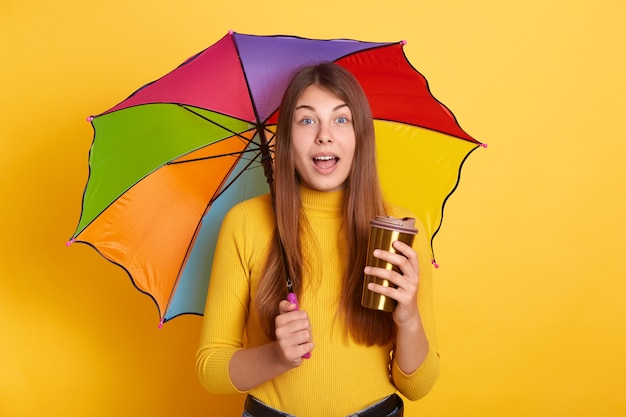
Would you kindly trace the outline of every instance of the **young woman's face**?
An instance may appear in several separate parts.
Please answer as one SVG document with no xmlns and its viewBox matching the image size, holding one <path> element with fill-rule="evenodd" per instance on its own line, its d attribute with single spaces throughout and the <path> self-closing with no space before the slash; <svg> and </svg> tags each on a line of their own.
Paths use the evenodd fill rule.
<svg viewBox="0 0 626 417">
<path fill-rule="evenodd" d="M 292 123 L 292 139 L 295 162 L 295 168 L 303 185 L 308 188 L 320 191 L 336 191 L 344 188 L 352 166 L 356 141 L 352 115 L 351 111 L 344 101 L 333 94 L 315 85 L 311 85 L 305 89 L 297 102 Z"/>
</svg>

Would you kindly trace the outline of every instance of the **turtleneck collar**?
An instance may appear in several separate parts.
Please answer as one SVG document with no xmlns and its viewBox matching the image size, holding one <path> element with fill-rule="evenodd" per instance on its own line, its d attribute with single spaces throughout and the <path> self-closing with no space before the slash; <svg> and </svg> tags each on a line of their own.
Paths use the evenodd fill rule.
<svg viewBox="0 0 626 417">
<path fill-rule="evenodd" d="M 344 190 L 329 192 L 318 191 L 307 188 L 303 186 L 300 186 L 300 196 L 303 209 L 309 215 L 331 218 L 337 218 L 342 216 L 343 201 L 345 193 Z"/>
</svg>

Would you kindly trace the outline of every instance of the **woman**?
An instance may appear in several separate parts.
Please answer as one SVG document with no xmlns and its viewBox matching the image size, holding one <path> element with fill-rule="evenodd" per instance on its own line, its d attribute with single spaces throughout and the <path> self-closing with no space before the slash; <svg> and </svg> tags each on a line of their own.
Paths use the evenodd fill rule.
<svg viewBox="0 0 626 417">
<path fill-rule="evenodd" d="M 284 95 L 277 124 L 275 162 L 275 204 L 268 194 L 236 205 L 225 218 L 216 249 L 197 360 L 197 370 L 202 384 L 213 393 L 248 393 L 244 416 L 282 416 L 313 417 L 359 415 L 376 416 L 402 416 L 402 402 L 396 391 L 414 401 L 428 393 L 438 376 L 439 362 L 435 348 L 431 281 L 430 248 L 421 226 L 413 248 L 400 242 L 393 243 L 398 254 L 377 250 L 374 256 L 398 266 L 401 273 L 366 266 L 369 220 L 380 214 L 402 217 L 414 217 L 406 210 L 383 202 L 376 167 L 373 119 L 366 96 L 355 78 L 339 65 L 329 63 L 304 68 L 294 76 Z M 395 312 L 387 313 L 363 308 L 360 304 L 364 273 L 388 279 L 399 288 L 372 285 L 369 289 L 397 300 Z M 287 280 L 299 298 L 299 308 L 287 300 Z M 277 235 L 281 238 L 284 251 L 279 244 Z"/>
</svg>

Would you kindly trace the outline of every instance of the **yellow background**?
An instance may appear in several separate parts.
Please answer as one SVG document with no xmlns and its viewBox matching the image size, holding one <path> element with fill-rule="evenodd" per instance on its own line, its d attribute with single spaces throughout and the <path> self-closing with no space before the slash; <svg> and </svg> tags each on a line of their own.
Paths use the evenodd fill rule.
<svg viewBox="0 0 626 417">
<path fill-rule="evenodd" d="M 429 80 L 433 94 L 453 110 L 464 129 L 490 146 L 476 151 L 465 166 L 460 187 L 450 200 L 435 247 L 441 267 L 436 273 L 436 299 L 443 374 L 430 396 L 408 407 L 407 416 L 626 416 L 626 272 L 624 259 L 626 228 L 626 144 L 624 128 L 626 5 L 621 0 L 425 1 L 320 0 L 311 2 L 242 0 L 212 1 L 111 0 L 103 2 L 2 0 L 0 7 L 0 138 L 1 142 L 0 359 L 0 417 L 65 416 L 238 416 L 241 397 L 213 397 L 201 389 L 193 372 L 200 317 L 178 318 L 159 330 L 157 312 L 151 300 L 134 289 L 125 273 L 83 245 L 64 247 L 78 220 L 92 130 L 85 117 L 111 107 L 143 84 L 159 77 L 223 36 L 230 28 L 242 33 L 285 34 L 324 38 L 343 37 L 375 41 L 409 40 L 405 53 Z"/>
</svg>

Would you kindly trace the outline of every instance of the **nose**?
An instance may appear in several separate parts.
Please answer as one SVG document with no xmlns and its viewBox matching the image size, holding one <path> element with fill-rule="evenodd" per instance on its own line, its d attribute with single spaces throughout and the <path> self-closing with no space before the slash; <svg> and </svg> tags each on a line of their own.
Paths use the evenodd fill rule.
<svg viewBox="0 0 626 417">
<path fill-rule="evenodd" d="M 331 143 L 333 142 L 333 139 L 328 127 L 323 124 L 322 124 L 319 129 L 316 141 L 318 144 Z"/>
<path fill-rule="evenodd" d="M 320 144 L 328 143 L 332 143 L 332 138 L 330 137 L 318 137 L 317 139 L 317 143 Z"/>
</svg>

